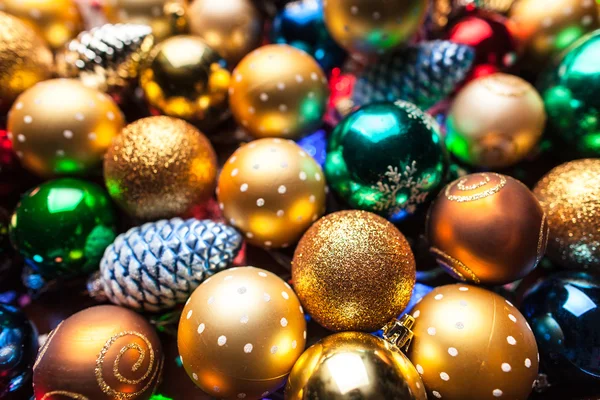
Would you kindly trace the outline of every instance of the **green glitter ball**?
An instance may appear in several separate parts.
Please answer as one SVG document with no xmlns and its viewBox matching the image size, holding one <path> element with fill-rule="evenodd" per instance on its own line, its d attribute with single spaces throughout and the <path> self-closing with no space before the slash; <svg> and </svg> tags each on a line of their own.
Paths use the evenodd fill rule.
<svg viewBox="0 0 600 400">
<path fill-rule="evenodd" d="M 47 182 L 31 190 L 24 195 L 12 216 L 10 224 L 10 237 L 13 244 L 31 266 L 45 278 L 52 279 L 86 274 L 98 268 L 100 260 L 106 247 L 112 243 L 116 236 L 114 211 L 106 192 L 98 185 L 78 179 L 65 178 Z"/>
<path fill-rule="evenodd" d="M 329 141 L 325 172 L 330 186 L 354 208 L 370 211 L 385 217 L 393 222 L 397 222 L 416 212 L 439 188 L 443 181 L 448 160 L 438 126 L 434 119 L 409 102 L 398 101 L 394 103 L 376 103 L 365 106 L 350 114 L 335 128 Z"/>
</svg>

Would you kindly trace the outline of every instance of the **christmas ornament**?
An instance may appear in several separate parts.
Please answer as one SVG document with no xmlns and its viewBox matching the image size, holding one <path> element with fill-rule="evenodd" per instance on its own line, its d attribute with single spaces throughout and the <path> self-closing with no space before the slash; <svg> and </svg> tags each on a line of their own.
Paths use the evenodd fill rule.
<svg viewBox="0 0 600 400">
<path fill-rule="evenodd" d="M 593 93 L 600 89 L 600 31 L 596 31 L 578 41 L 565 53 L 552 64 L 540 80 L 538 87 L 543 97 L 548 117 L 548 131 L 553 137 L 558 147 L 575 150 L 577 157 L 586 156 L 594 157 L 600 155 L 600 123 L 597 118 L 600 113 L 600 105 Z"/>
<path fill-rule="evenodd" d="M 160 378 L 163 362 L 161 343 L 153 327 L 141 316 L 132 311 L 114 306 L 95 306 L 76 313 L 59 324 L 50 334 L 41 349 L 33 369 L 35 400 L 43 400 L 58 397 L 101 400 L 120 399 L 145 400 L 149 399 Z"/>
<path fill-rule="evenodd" d="M 391 55 L 382 57 L 378 62 L 370 65 L 362 72 L 355 84 L 352 99 L 355 106 L 360 106 L 379 101 L 386 101 L 405 100 L 413 103 L 422 109 L 428 109 L 451 94 L 466 77 L 470 70 L 474 59 L 474 50 L 466 45 L 459 45 L 446 41 L 421 42 L 421 43 L 407 47 Z"/>
<path fill-rule="evenodd" d="M 118 107 L 110 97 L 94 89 L 88 88 L 78 81 L 63 79 L 56 79 L 39 83 L 19 96 L 12 107 L 8 120 L 8 129 L 11 133 L 15 152 L 21 159 L 23 166 L 42 177 L 49 177 L 54 175 L 75 174 L 80 175 L 89 174 L 96 170 L 112 140 L 122 129 L 124 122 L 123 117 Z"/>
<path fill-rule="evenodd" d="M 449 274 L 463 281 L 488 284 L 505 284 L 522 278 L 534 269 L 544 254 L 548 237 L 548 224 L 545 214 L 532 192 L 520 182 L 510 177 L 494 173 L 476 173 L 457 180 L 448 185 L 438 197 L 429 212 L 427 228 L 432 253 Z"/>
<path fill-rule="evenodd" d="M 322 169 L 324 167 L 327 153 L 327 134 L 325 130 L 321 129 L 299 140 L 297 144 L 312 157 L 313 157 Z"/>
<path fill-rule="evenodd" d="M 551 57 L 561 52 L 587 32 L 591 32 L 600 27 L 598 12 L 593 0 L 557 0 L 550 2 L 543 0 L 520 0 L 515 3 L 510 12 L 510 28 L 513 34 L 523 48 L 522 65 L 526 68 L 538 72 Z"/>
<path fill-rule="evenodd" d="M 325 212 L 326 184 L 321 168 L 308 154 L 292 141 L 277 139 L 261 139 L 250 143 L 237 150 L 224 165 L 219 178 L 217 193 L 219 203 L 225 218 L 244 233 L 249 243 L 269 248 L 287 247 L 296 242 L 309 226 Z"/>
<path fill-rule="evenodd" d="M 413 254 L 404 236 L 388 221 L 371 213 L 360 211 L 341 211 L 326 216 L 313 225 L 301 239 L 295 251 L 292 266 L 292 278 L 299 297 L 306 310 L 318 323 L 331 330 L 355 330 L 374 331 L 379 329 L 391 319 L 397 317 L 409 302 L 415 281 L 415 263 Z"/>
<path fill-rule="evenodd" d="M 139 310 L 157 311 L 174 307 L 177 303 L 183 303 L 200 284 L 206 278 L 230 266 L 241 248 L 242 238 L 234 229 L 222 224 L 207 220 L 202 221 L 194 219 L 183 220 L 177 218 L 149 223 L 133 228 L 121 235 L 108 247 L 100 264 L 100 283 L 104 293 L 113 303 Z"/>
<path fill-rule="evenodd" d="M 31 370 L 37 353 L 38 345 L 37 331 L 33 325 L 20 310 L 10 305 L 0 304 L 0 396 L 7 399 L 16 394 L 14 393 L 31 384 Z"/>
<path fill-rule="evenodd" d="M 600 233 L 597 228 L 600 216 L 600 159 L 584 159 L 563 164 L 555 168 L 536 184 L 534 192 L 547 216 L 550 231 L 548 245 L 548 257 L 561 266 L 573 268 L 600 268 Z"/>
<path fill-rule="evenodd" d="M 168 39 L 154 47 L 145 66 L 140 73 L 140 84 L 150 105 L 155 108 L 161 113 L 166 115 L 185 119 L 205 129 L 212 128 L 224 119 L 227 108 L 227 92 L 230 82 L 230 73 L 225 67 L 225 61 L 201 39 L 197 37 L 181 35 Z"/>
<path fill-rule="evenodd" d="M 239 399 L 254 400 L 266 396 L 283 385 L 293 365 L 304 349 L 306 336 L 306 323 L 301 305 L 293 291 L 286 283 L 273 273 L 253 267 L 232 268 L 232 269 L 215 274 L 196 289 L 183 310 L 178 331 L 178 346 L 183 366 L 194 383 L 211 396 L 226 399 Z"/>
<path fill-rule="evenodd" d="M 346 117 L 335 129 L 330 137 L 325 172 L 329 183 L 352 207 L 376 212 L 394 221 L 398 221 L 415 212 L 420 204 L 426 201 L 430 193 L 438 189 L 444 177 L 447 160 L 441 140 L 437 123 L 413 104 L 401 100 L 394 103 L 377 103 L 365 106 Z"/>
<path fill-rule="evenodd" d="M 475 9 L 484 10 L 491 13 L 500 14 L 507 14 L 516 0 L 431 0 L 427 24 L 428 30 L 434 33 L 438 33 L 445 30 L 450 22 L 454 22 L 458 18 L 468 12 L 473 12 Z"/>
<path fill-rule="evenodd" d="M 552 383 L 565 383 L 569 385 L 580 383 L 590 387 L 596 387 L 600 381 L 600 369 L 597 362 L 597 355 L 600 350 L 600 281 L 597 276 L 582 272 L 569 271 L 556 274 L 544 279 L 526 294 L 522 307 L 523 314 L 530 322 L 539 347 L 542 371 L 547 374 Z"/>
<path fill-rule="evenodd" d="M 137 218 L 148 220 L 177 216 L 190 210 L 192 206 L 207 200 L 214 190 L 217 168 L 215 152 L 207 138 L 192 126 L 181 120 L 162 116 L 141 119 L 128 125 L 113 142 L 106 155 L 104 163 L 104 177 L 110 195 L 127 213 Z"/>
<path fill-rule="evenodd" d="M 226 1 L 216 0 L 193 0 L 187 11 L 191 33 L 204 39 L 209 46 L 215 50 L 232 65 L 236 64 L 247 54 L 261 44 L 264 20 L 262 16 L 251 0 L 230 0 Z"/>
<path fill-rule="evenodd" d="M 529 154 L 541 138 L 545 124 L 546 116 L 542 99 L 534 88 L 524 80 L 516 76 L 501 73 L 497 73 L 471 81 L 460 91 L 453 102 L 448 115 L 446 126 L 446 144 L 449 151 L 460 160 L 471 165 L 489 168 L 498 168 L 510 166 L 520 161 Z"/>
<path fill-rule="evenodd" d="M 231 111 L 238 123 L 248 130 L 250 134 L 257 138 L 270 137 L 282 137 L 294 139 L 304 136 L 320 127 L 328 95 L 327 80 L 322 70 L 316 61 L 306 53 L 288 45 L 268 45 L 254 51 L 245 57 L 233 72 L 232 82 L 229 90 Z"/>
<path fill-rule="evenodd" d="M 343 47 L 352 52 L 367 53 L 382 53 L 401 46 L 407 42 L 423 23 L 427 9 L 427 0 L 396 1 L 376 0 L 354 0 L 350 1 L 338 0 L 328 0 L 324 5 L 324 15 L 326 26 L 335 40 Z"/>
<path fill-rule="evenodd" d="M 282 11 L 275 17 L 270 35 L 273 43 L 288 44 L 304 51 L 311 55 L 325 71 L 329 71 L 333 68 L 341 65 L 346 57 L 346 52 L 338 46 L 329 33 L 325 25 L 323 13 L 323 0 L 299 0 L 288 3 Z"/>
<path fill-rule="evenodd" d="M 477 287 L 460 284 L 438 287 L 425 297 L 415 308 L 412 314 L 416 320 L 413 330 L 414 335 L 408 355 L 422 378 L 430 398 L 453 400 L 483 400 L 501 398 L 516 400 L 527 400 L 538 372 L 538 356 L 535 338 L 525 319 L 513 305 L 497 294 Z"/>
<path fill-rule="evenodd" d="M 38 82 L 50 78 L 52 71 L 53 57 L 50 50 L 37 33 L 16 18 L 0 11 L 0 64 L 3 68 L 0 72 L 0 113 L 7 111 L 16 97 L 21 93 Z"/>
<path fill-rule="evenodd" d="M 418 373 L 405 355 L 384 340 L 363 332 L 343 332 L 326 337 L 305 351 L 293 368 L 286 387 L 286 400 L 319 399 L 339 400 L 352 398 L 368 400 L 393 399 L 400 400 L 423 400 L 427 399 L 424 387 Z"/>
<path fill-rule="evenodd" d="M 106 25 L 83 32 L 75 39 L 68 43 L 63 51 L 57 55 L 57 69 L 60 76 L 72 78 L 79 78 L 84 85 L 116 95 L 123 95 L 125 91 L 129 89 L 138 76 L 140 64 L 147 56 L 154 43 L 151 28 L 145 25 L 128 24 L 116 25 L 106 24 Z"/>
<path fill-rule="evenodd" d="M 47 182 L 29 191 L 23 196 L 12 217 L 10 227 L 10 235 L 13 244 L 31 266 L 46 278 L 67 277 L 89 273 L 97 268 L 105 249 L 115 239 L 115 215 L 108 197 L 102 189 L 95 184 L 77 179 L 63 178 Z"/>
</svg>

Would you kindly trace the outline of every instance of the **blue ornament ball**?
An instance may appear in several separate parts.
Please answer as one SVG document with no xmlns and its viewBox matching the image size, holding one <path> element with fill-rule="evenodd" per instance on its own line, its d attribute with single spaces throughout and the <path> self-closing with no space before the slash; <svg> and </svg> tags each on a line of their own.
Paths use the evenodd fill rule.
<svg viewBox="0 0 600 400">
<path fill-rule="evenodd" d="M 325 130 L 321 129 L 317 131 L 299 140 L 298 140 L 297 144 L 304 150 L 324 169 L 326 159 L 327 151 L 327 134 Z"/>
</svg>

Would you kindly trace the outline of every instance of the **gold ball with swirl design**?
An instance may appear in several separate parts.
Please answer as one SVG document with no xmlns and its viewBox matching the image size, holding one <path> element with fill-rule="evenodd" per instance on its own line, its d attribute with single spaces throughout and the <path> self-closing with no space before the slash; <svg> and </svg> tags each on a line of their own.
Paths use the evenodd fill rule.
<svg viewBox="0 0 600 400">
<path fill-rule="evenodd" d="M 40 350 L 33 369 L 33 386 L 36 400 L 54 400 L 58 398 L 67 398 L 79 400 L 146 400 L 150 398 L 160 379 L 164 360 L 160 341 L 154 329 L 143 317 L 132 311 L 112 305 L 92 307 L 76 313 L 59 324 L 49 335 L 45 343 Z"/>
<path fill-rule="evenodd" d="M 249 143 L 238 149 L 226 162 L 219 178 L 217 196 L 224 216 L 230 224 L 241 230 L 249 243 L 266 248 L 276 248 L 287 247 L 295 243 L 312 223 L 318 219 L 325 211 L 326 187 L 324 173 L 314 159 L 292 141 L 281 139 L 261 139 Z"/>
<path fill-rule="evenodd" d="M 289 45 L 278 44 L 264 46 L 248 54 L 238 65 L 233 73 L 230 89 L 230 108 L 237 122 L 256 138 L 273 137 L 296 139 L 312 132 L 321 126 L 329 93 L 327 78 L 318 63 L 308 54 Z"/>
<path fill-rule="evenodd" d="M 255 267 L 240 267 L 220 272 L 208 279 L 194 291 L 183 310 L 178 329 L 178 346 L 182 363 L 191 380 L 209 395 L 224 399 L 236 399 L 255 400 L 266 396 L 283 385 L 296 360 L 304 350 L 306 335 L 306 325 L 304 313 L 299 301 L 291 287 L 273 273 Z"/>
<path fill-rule="evenodd" d="M 430 208 L 427 223 L 427 232 L 432 253 L 449 274 L 460 280 L 480 284 L 505 284 L 522 278 L 534 269 L 544 255 L 548 237 L 548 224 L 544 212 L 532 192 L 520 182 L 510 177 L 494 173 L 476 173 L 459 179 L 446 186 Z"/>
<path fill-rule="evenodd" d="M 539 358 L 535 337 L 523 315 L 509 302 L 493 292 L 473 286 L 457 284 L 438 287 L 422 299 L 411 312 L 416 321 L 413 327 L 414 336 L 408 352 L 408 357 L 421 376 L 430 399 L 457 400 L 496 400 L 500 399 L 527 400 L 537 376 Z"/>
</svg>

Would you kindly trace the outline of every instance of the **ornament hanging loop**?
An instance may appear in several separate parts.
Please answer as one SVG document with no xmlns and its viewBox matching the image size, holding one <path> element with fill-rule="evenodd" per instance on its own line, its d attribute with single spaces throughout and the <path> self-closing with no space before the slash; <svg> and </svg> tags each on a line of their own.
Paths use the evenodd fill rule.
<svg viewBox="0 0 600 400">
<path fill-rule="evenodd" d="M 414 335 L 412 329 L 415 323 L 415 319 L 406 313 L 400 320 L 394 319 L 384 326 L 383 331 L 383 338 L 403 351 L 407 352 Z"/>
</svg>

